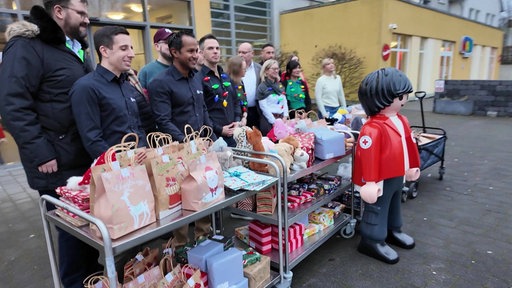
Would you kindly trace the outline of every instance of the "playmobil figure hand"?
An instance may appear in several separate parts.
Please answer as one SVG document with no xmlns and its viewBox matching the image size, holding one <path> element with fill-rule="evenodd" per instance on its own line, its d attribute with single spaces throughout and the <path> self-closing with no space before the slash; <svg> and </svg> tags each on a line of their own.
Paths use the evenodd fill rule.
<svg viewBox="0 0 512 288">
<path fill-rule="evenodd" d="M 361 198 L 366 202 L 370 204 L 372 204 L 376 202 L 378 197 L 382 194 L 381 187 L 374 182 L 368 182 L 363 186 L 361 187 L 360 192 Z"/>
<path fill-rule="evenodd" d="M 420 169 L 418 168 L 411 168 L 413 169 L 409 169 L 406 171 L 405 178 L 406 181 L 414 181 L 418 179 L 420 175 Z"/>
</svg>

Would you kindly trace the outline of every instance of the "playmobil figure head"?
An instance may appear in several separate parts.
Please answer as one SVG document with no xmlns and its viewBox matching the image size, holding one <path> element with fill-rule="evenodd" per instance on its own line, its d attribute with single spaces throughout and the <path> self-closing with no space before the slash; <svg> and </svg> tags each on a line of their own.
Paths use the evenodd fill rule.
<svg viewBox="0 0 512 288">
<path fill-rule="evenodd" d="M 401 102 L 405 96 L 413 91 L 411 83 L 405 74 L 396 68 L 388 67 L 373 71 L 365 77 L 361 83 L 358 92 L 358 97 L 364 110 L 368 116 L 373 116 L 380 113 L 384 109 L 392 104 L 397 97 Z"/>
</svg>

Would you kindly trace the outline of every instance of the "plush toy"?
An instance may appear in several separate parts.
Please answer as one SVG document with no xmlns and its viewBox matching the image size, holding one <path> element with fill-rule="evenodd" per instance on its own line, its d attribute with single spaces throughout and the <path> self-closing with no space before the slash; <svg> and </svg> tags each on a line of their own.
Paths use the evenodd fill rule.
<svg viewBox="0 0 512 288">
<path fill-rule="evenodd" d="M 272 141 L 277 142 L 277 141 L 282 139 L 294 132 L 294 129 L 288 126 L 287 125 L 282 119 L 278 118 L 279 119 L 276 119 L 271 130 L 267 135 Z"/>
<path fill-rule="evenodd" d="M 225 150 L 228 146 L 225 140 L 221 137 L 219 137 L 208 149 L 209 152 L 221 152 Z"/>
<path fill-rule="evenodd" d="M 262 137 L 262 142 L 266 152 L 273 152 L 275 144 L 275 143 L 271 141 L 268 137 Z"/>
<path fill-rule="evenodd" d="M 370 119 L 362 126 L 354 161 L 353 181 L 362 198 L 366 203 L 360 226 L 361 240 L 357 248 L 359 252 L 389 264 L 396 264 L 399 260 L 399 255 L 388 244 L 394 245 L 406 249 L 413 249 L 416 243 L 412 237 L 402 232 L 401 199 L 402 190 L 404 181 L 415 181 L 420 175 L 419 167 L 420 163 L 419 153 L 408 122 L 407 118 L 399 113 L 400 109 L 407 101 L 408 94 L 413 92 L 412 85 L 406 75 L 395 68 L 388 67 L 372 72 L 363 79 L 358 91 L 359 100 Z"/>
<path fill-rule="evenodd" d="M 252 146 L 254 151 L 262 152 L 266 152 L 262 142 L 262 137 L 263 137 L 261 132 L 258 128 L 254 127 L 253 128 L 252 130 L 247 130 L 246 132 L 247 136 L 247 140 Z M 268 168 L 266 164 L 254 162 L 249 162 L 249 168 L 254 171 L 262 172 L 266 173 L 268 172 Z M 263 159 L 266 156 L 262 155 L 256 154 L 251 154 L 251 157 Z"/>
<path fill-rule="evenodd" d="M 222 170 L 226 170 L 229 168 L 242 165 L 242 161 L 238 159 L 234 159 L 233 156 L 233 152 L 231 148 L 227 144 L 223 138 L 219 137 L 209 148 L 208 150 L 211 152 L 215 152 L 219 161 L 221 165 Z"/>
<path fill-rule="evenodd" d="M 295 125 L 294 128 L 295 128 L 295 132 L 308 132 L 308 129 L 307 124 L 305 120 L 298 120 Z"/>
<path fill-rule="evenodd" d="M 305 151 L 300 148 L 296 148 L 294 153 L 293 156 L 293 162 L 291 166 L 291 170 L 298 171 L 302 170 L 307 168 L 307 161 L 309 160 L 309 156 Z"/>
<path fill-rule="evenodd" d="M 281 158 L 283 158 L 286 167 L 285 168 L 288 174 L 290 173 L 290 168 L 293 162 L 293 155 L 294 147 L 290 144 L 285 142 L 281 142 L 276 144 L 275 143 L 274 149 Z M 271 173 L 272 175 L 276 175 L 278 173 L 275 173 L 272 168 Z M 278 164 L 278 168 L 282 165 Z"/>
</svg>

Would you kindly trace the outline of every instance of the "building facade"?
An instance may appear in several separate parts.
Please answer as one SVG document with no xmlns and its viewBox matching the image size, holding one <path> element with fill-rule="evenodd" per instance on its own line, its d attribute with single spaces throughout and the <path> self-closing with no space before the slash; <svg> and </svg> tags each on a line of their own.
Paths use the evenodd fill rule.
<svg viewBox="0 0 512 288">
<path fill-rule="evenodd" d="M 280 17 L 281 39 L 281 51 L 297 51 L 307 74 L 320 69 L 319 65 L 312 60 L 316 53 L 323 48 L 335 44 L 340 44 L 344 47 L 356 51 L 357 56 L 364 59 L 367 72 L 383 67 L 395 67 L 406 73 L 411 80 L 415 89 L 433 93 L 435 89 L 435 81 L 441 79 L 499 79 L 499 54 L 502 48 L 503 33 L 499 28 L 455 15 L 437 8 L 431 8 L 417 1 L 395 0 L 358 0 L 356 1 L 339 1 L 282 12 Z M 389 58 L 382 56 L 389 53 Z"/>
</svg>

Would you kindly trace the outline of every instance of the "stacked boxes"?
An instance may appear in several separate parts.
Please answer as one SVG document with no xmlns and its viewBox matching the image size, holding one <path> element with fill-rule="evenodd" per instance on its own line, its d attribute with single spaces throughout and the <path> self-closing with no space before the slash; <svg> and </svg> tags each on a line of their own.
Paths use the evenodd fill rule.
<svg viewBox="0 0 512 288">
<path fill-rule="evenodd" d="M 301 223 L 294 223 L 289 227 L 287 232 L 288 234 L 288 251 L 289 253 L 295 250 L 300 247 L 304 244 L 304 239 L 305 225 Z M 272 226 L 272 248 L 279 249 L 279 245 L 278 228 L 277 226 Z M 282 239 L 282 244 L 285 245 L 285 233 L 283 230 Z"/>
</svg>

